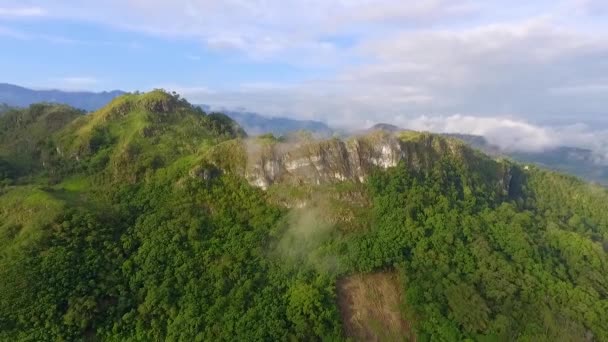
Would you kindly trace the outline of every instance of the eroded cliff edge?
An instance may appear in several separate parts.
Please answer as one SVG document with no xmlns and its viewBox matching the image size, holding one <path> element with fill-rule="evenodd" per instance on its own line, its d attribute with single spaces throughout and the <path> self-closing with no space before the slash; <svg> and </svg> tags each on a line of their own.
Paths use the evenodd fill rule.
<svg viewBox="0 0 608 342">
<path fill-rule="evenodd" d="M 344 181 L 363 182 L 373 170 L 401 166 L 424 172 L 431 172 L 434 166 L 444 158 L 454 158 L 464 169 L 480 171 L 485 181 L 495 185 L 495 190 L 501 195 L 510 195 L 515 191 L 513 181 L 519 171 L 516 166 L 508 162 L 495 160 L 467 146 L 461 141 L 432 134 L 408 131 L 398 132 L 375 131 L 364 135 L 355 136 L 344 139 L 335 138 L 326 140 L 300 139 L 278 139 L 271 136 L 227 141 L 216 146 L 205 155 L 203 164 L 192 172 L 201 176 L 210 175 L 210 167 L 225 172 L 232 172 L 245 177 L 250 184 L 265 189 L 276 183 L 298 185 L 318 185 Z"/>
</svg>

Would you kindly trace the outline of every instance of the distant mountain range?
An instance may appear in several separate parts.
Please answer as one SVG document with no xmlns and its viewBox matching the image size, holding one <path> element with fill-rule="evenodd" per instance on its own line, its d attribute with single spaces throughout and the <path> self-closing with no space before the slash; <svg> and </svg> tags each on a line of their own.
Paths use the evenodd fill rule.
<svg viewBox="0 0 608 342">
<path fill-rule="evenodd" d="M 26 107 L 34 103 L 38 103 L 42 102 L 67 104 L 76 108 L 91 111 L 98 109 L 105 105 L 114 98 L 126 93 L 123 91 L 118 90 L 107 92 L 88 92 L 84 91 L 72 92 L 57 90 L 34 90 L 10 84 L 0 83 L 0 102 L 14 107 Z"/>
<path fill-rule="evenodd" d="M 267 117 L 256 113 L 245 111 L 238 111 L 228 110 L 223 112 L 232 118 L 243 127 L 248 134 L 255 135 L 267 133 L 271 133 L 277 136 L 284 135 L 290 132 L 299 131 L 306 131 L 311 132 L 315 135 L 321 137 L 331 136 L 334 131 L 326 124 L 318 121 L 306 120 L 298 120 L 281 117 Z"/>
<path fill-rule="evenodd" d="M 576 175 L 585 179 L 603 184 L 608 186 L 608 165 L 597 163 L 592 150 L 575 147 L 562 146 L 537 152 L 511 151 L 505 151 L 496 146 L 489 143 L 485 138 L 481 136 L 462 134 L 444 134 L 464 141 L 472 147 L 480 150 L 487 154 L 497 156 L 503 155 L 523 163 L 534 163 L 551 169 Z"/>
</svg>

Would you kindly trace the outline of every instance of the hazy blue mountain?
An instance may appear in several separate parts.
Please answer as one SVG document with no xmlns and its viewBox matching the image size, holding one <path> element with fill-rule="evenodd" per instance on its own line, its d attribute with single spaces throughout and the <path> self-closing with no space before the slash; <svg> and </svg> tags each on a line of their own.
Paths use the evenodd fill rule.
<svg viewBox="0 0 608 342">
<path fill-rule="evenodd" d="M 540 165 L 555 170 L 572 174 L 585 179 L 603 184 L 608 186 L 608 166 L 598 161 L 591 150 L 576 147 L 562 146 L 538 152 L 507 151 L 503 151 L 497 146 L 492 145 L 482 136 L 463 134 L 444 134 L 464 141 L 471 146 L 480 150 L 490 155 L 504 155 L 522 163 L 531 163 Z"/>
<path fill-rule="evenodd" d="M 101 108 L 114 98 L 126 93 L 118 90 L 107 92 L 106 91 L 98 93 L 94 92 L 78 91 L 73 92 L 69 91 L 53 90 L 34 90 L 10 84 L 0 83 L 0 102 L 9 106 L 20 107 L 26 107 L 34 103 L 41 103 L 41 102 L 66 104 L 76 108 L 91 111 Z"/>
<path fill-rule="evenodd" d="M 267 133 L 271 133 L 278 136 L 283 135 L 295 131 L 308 131 L 319 136 L 328 136 L 333 134 L 334 130 L 324 123 L 319 121 L 305 120 L 299 120 L 282 117 L 268 117 L 253 112 L 233 110 L 221 110 L 221 112 L 229 116 L 245 129 L 248 134 L 253 135 Z M 202 104 L 201 108 L 208 112 L 212 110 L 210 107 Z"/>
<path fill-rule="evenodd" d="M 404 129 L 394 125 L 385 123 L 380 123 L 373 126 L 369 129 L 366 131 L 373 131 L 380 130 L 384 131 L 391 132 L 403 131 Z"/>
<path fill-rule="evenodd" d="M 592 151 L 588 149 L 577 148 L 573 147 L 559 147 L 554 149 L 549 150 L 538 153 L 522 152 L 514 152 L 509 155 L 514 159 L 523 162 L 527 162 L 539 164 L 549 168 L 573 174 L 585 179 L 603 184 L 608 186 L 608 165 L 598 161 Z"/>
</svg>

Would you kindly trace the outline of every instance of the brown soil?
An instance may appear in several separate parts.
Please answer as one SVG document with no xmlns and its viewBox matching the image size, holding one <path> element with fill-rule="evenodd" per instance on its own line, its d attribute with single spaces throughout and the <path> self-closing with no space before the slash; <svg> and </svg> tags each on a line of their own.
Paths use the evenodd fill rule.
<svg viewBox="0 0 608 342">
<path fill-rule="evenodd" d="M 397 277 L 394 273 L 376 273 L 372 274 L 360 274 L 341 279 L 337 284 L 338 302 L 346 336 L 355 341 L 416 341 L 415 337 L 408 322 L 404 319 L 400 308 L 403 302 L 402 290 Z"/>
</svg>

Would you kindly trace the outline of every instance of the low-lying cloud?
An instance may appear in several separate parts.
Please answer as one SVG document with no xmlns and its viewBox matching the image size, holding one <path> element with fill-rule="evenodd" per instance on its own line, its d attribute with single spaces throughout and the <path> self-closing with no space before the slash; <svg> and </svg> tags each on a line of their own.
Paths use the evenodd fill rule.
<svg viewBox="0 0 608 342">
<path fill-rule="evenodd" d="M 444 116 L 434 117 L 423 116 L 410 120 L 405 120 L 403 126 L 410 129 L 422 131 L 428 131 L 442 133 L 458 133 L 484 136 L 489 143 L 498 146 L 505 151 L 530 151 L 537 152 L 546 149 L 556 147 L 561 143 L 556 135 L 549 129 L 537 126 L 521 121 L 505 118 L 483 117 L 478 117 L 461 115 Z"/>
<path fill-rule="evenodd" d="M 481 117 L 462 115 L 452 115 L 450 116 L 422 116 L 411 119 L 399 118 L 396 123 L 404 128 L 422 131 L 427 131 L 439 133 L 455 133 L 476 135 L 485 137 L 488 142 L 507 152 L 540 152 L 564 146 L 590 149 L 594 153 L 596 161 L 603 164 L 608 164 L 608 130 L 594 130 L 586 124 L 576 124 L 560 126 L 541 126 L 517 119 L 500 117 Z"/>
<path fill-rule="evenodd" d="M 16 18 L 29 17 L 40 17 L 46 15 L 46 11 L 42 8 L 33 6 L 35 7 L 0 7 L 0 17 Z"/>
</svg>

